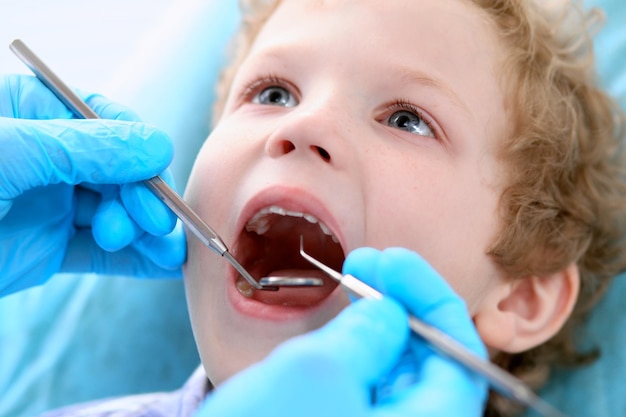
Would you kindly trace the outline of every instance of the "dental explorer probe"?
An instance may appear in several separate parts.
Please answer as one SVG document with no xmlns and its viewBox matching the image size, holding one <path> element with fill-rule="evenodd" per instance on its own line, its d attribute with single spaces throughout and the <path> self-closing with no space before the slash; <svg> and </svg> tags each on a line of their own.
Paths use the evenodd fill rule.
<svg viewBox="0 0 626 417">
<path fill-rule="evenodd" d="M 284 279 L 271 285 L 260 285 L 249 273 L 232 255 L 219 235 L 194 212 L 180 196 L 159 176 L 144 180 L 145 185 L 173 211 L 188 229 L 207 247 L 227 260 L 242 276 L 248 283 L 258 290 L 278 291 L 278 286 L 317 286 L 322 285 L 323 281 L 316 279 L 303 280 L 299 279 L 291 281 Z M 8 46 L 23 63 L 25 63 L 41 82 L 55 94 L 60 101 L 77 116 L 87 119 L 99 119 L 98 115 L 76 94 L 55 75 L 21 40 L 16 39 Z"/>
<path fill-rule="evenodd" d="M 408 321 L 412 332 L 426 340 L 429 344 L 441 353 L 447 356 L 486 379 L 495 390 L 518 403 L 534 410 L 545 417 L 567 417 L 542 399 L 520 380 L 487 360 L 482 359 L 456 340 L 442 331 L 426 323 L 411 314 Z M 303 236 L 300 240 L 300 253 L 302 257 L 331 277 L 352 294 L 358 297 L 379 299 L 383 298 L 383 294 L 351 275 L 345 275 L 331 268 L 305 252 L 303 245 Z"/>
</svg>

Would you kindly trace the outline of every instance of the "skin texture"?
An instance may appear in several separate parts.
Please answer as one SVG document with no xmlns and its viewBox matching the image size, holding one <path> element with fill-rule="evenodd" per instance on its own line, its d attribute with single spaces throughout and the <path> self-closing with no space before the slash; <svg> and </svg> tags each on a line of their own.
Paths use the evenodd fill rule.
<svg viewBox="0 0 626 417">
<path fill-rule="evenodd" d="M 500 45 L 489 21 L 475 6 L 459 0 L 387 1 L 302 1 L 283 3 L 262 30 L 236 76 L 221 119 L 197 157 L 185 198 L 221 235 L 239 259 L 237 240 L 247 220 L 264 206 L 276 205 L 314 215 L 333 231 L 345 253 L 364 245 L 381 249 L 398 245 L 419 252 L 464 298 L 474 319 L 483 311 L 497 315 L 501 299 L 512 291 L 486 252 L 498 230 L 499 166 L 494 155 L 495 143 L 507 133 L 504 93 L 500 87 Z M 192 324 L 207 375 L 216 384 L 267 355 L 272 348 L 289 337 L 317 328 L 336 315 L 349 301 L 340 288 L 315 307 L 295 309 L 249 301 L 235 290 L 235 274 L 228 264 L 191 238 L 185 276 Z M 404 116 L 415 108 L 427 124 L 417 121 L 418 133 L 408 131 L 392 121 L 399 114 Z M 288 107 L 258 102 L 262 92 L 275 85 Z M 496 331 L 499 322 L 484 321 Z"/>
</svg>

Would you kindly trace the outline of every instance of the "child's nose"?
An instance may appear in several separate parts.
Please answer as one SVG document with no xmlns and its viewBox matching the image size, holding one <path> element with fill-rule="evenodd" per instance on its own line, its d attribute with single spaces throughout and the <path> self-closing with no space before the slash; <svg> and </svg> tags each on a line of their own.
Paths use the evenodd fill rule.
<svg viewBox="0 0 626 417">
<path fill-rule="evenodd" d="M 346 143 L 344 139 L 346 132 L 338 126 L 337 114 L 333 114 L 329 108 L 318 108 L 316 109 L 296 109 L 277 121 L 278 127 L 270 135 L 266 143 L 265 150 L 271 158 L 278 158 L 291 154 L 295 155 L 312 156 L 318 160 L 333 165 L 340 163 L 342 157 L 345 153 Z"/>
<path fill-rule="evenodd" d="M 310 144 L 309 146 L 292 139 L 285 138 L 281 139 L 277 139 L 268 141 L 266 148 L 271 157 L 276 158 L 301 149 L 308 149 L 326 162 L 331 162 L 331 153 L 324 148 L 318 145 Z M 298 142 L 298 147 L 295 143 Z"/>
</svg>

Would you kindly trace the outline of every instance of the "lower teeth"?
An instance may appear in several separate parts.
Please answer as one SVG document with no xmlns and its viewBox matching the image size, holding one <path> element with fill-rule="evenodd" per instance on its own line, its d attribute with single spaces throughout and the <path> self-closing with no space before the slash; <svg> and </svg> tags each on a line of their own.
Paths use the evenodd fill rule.
<svg viewBox="0 0 626 417">
<path fill-rule="evenodd" d="M 252 285 L 246 281 L 243 277 L 239 277 L 236 282 L 236 286 L 239 292 L 244 296 L 251 299 L 254 293 L 254 289 Z"/>
</svg>

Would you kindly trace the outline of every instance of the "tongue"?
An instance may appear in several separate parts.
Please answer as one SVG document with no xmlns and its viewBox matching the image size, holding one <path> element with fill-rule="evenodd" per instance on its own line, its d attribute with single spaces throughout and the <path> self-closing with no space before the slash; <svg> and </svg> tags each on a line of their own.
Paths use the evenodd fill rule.
<svg viewBox="0 0 626 417">
<path fill-rule="evenodd" d="M 295 307 L 303 307 L 312 306 L 320 302 L 324 299 L 337 287 L 337 283 L 328 277 L 322 271 L 315 269 L 284 269 L 270 272 L 267 276 L 286 277 L 295 277 L 318 278 L 324 280 L 324 285 L 319 287 L 282 287 L 277 291 L 271 291 L 255 290 L 252 298 L 265 304 Z"/>
</svg>

